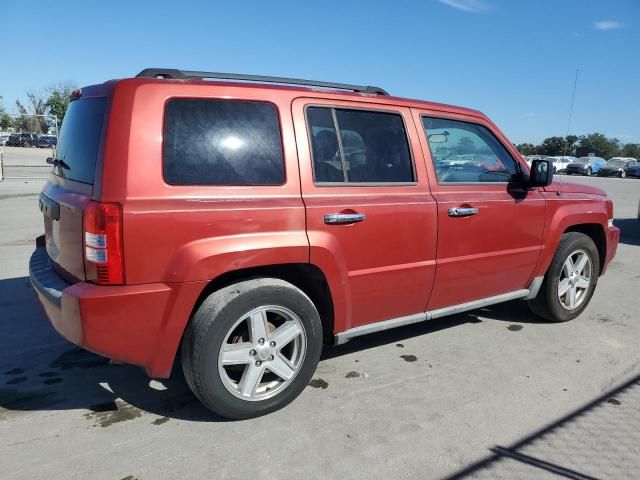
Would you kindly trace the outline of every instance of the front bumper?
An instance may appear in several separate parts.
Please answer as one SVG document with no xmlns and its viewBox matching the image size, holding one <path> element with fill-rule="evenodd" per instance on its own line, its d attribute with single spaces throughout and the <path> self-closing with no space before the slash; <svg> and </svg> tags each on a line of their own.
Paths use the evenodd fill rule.
<svg viewBox="0 0 640 480">
<path fill-rule="evenodd" d="M 180 284 L 153 284 L 118 286 L 105 286 L 82 282 L 69 284 L 52 269 L 45 247 L 38 247 L 32 254 L 29 265 L 30 280 L 47 316 L 54 327 L 61 335 L 73 343 L 91 351 L 118 361 L 144 367 L 150 376 L 165 377 L 169 375 L 181 336 L 202 286 L 199 282 Z"/>
<path fill-rule="evenodd" d="M 613 226 L 609 226 L 606 233 L 607 237 L 607 249 L 606 256 L 603 268 L 600 275 L 604 274 L 610 261 L 615 257 L 617 250 L 619 242 L 620 232 L 620 228 Z"/>
</svg>

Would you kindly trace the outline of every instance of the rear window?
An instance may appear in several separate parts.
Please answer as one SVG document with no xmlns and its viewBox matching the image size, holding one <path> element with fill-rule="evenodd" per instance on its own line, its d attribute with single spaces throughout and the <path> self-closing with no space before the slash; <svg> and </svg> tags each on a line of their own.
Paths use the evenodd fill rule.
<svg viewBox="0 0 640 480">
<path fill-rule="evenodd" d="M 64 118 L 56 150 L 56 158 L 64 163 L 54 168 L 54 173 L 59 176 L 84 183 L 93 184 L 97 159 L 101 140 L 107 99 L 103 97 L 75 100 L 70 103 Z"/>
<path fill-rule="evenodd" d="M 272 104 L 262 102 L 189 99 L 176 99 L 169 102 L 166 108 L 164 134 L 163 169 L 165 181 L 173 185 L 280 185 L 284 183 L 285 177 L 280 128 L 277 110 Z"/>
</svg>

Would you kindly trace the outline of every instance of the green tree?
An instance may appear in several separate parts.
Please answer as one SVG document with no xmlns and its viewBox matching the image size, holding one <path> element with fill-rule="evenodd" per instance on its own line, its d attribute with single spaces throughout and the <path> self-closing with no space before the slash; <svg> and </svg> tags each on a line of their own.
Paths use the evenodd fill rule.
<svg viewBox="0 0 640 480">
<path fill-rule="evenodd" d="M 563 137 L 554 136 L 545 139 L 540 146 L 539 151 L 540 154 L 550 156 L 556 156 L 563 155 L 566 149 L 566 143 Z"/>
<path fill-rule="evenodd" d="M 576 152 L 576 156 L 586 156 L 590 153 L 593 153 L 597 156 L 607 159 L 619 155 L 621 146 L 620 141 L 616 138 L 609 138 L 599 132 L 586 135 L 579 136 Z"/>
<path fill-rule="evenodd" d="M 50 86 L 47 90 L 48 97 L 45 103 L 47 109 L 47 113 L 57 118 L 59 124 L 61 123 L 69 104 L 70 97 L 72 92 L 77 89 L 77 85 L 72 81 L 65 81 Z"/>
<path fill-rule="evenodd" d="M 517 150 L 523 155 L 532 155 L 536 154 L 536 146 L 530 143 L 524 143 L 516 146 Z"/>
<path fill-rule="evenodd" d="M 0 106 L 0 131 L 4 131 L 8 130 L 13 127 L 13 119 L 6 111 L 3 105 L 1 103 Z M 0 101 L 2 98 L 2 96 L 0 96 Z"/>
<path fill-rule="evenodd" d="M 578 137 L 574 135 L 567 135 L 564 140 L 565 140 L 565 144 L 563 152 L 563 155 L 574 155 L 576 147 L 576 144 L 578 140 Z"/>
<path fill-rule="evenodd" d="M 640 159 L 640 144 L 633 144 L 629 143 L 631 144 L 625 144 L 622 148 L 620 154 L 620 156 L 627 157 L 632 157 L 638 159 Z"/>
</svg>

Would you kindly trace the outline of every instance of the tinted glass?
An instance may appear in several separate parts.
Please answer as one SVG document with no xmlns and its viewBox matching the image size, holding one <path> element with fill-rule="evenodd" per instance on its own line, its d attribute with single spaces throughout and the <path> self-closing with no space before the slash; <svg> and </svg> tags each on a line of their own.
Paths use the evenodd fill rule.
<svg viewBox="0 0 640 480">
<path fill-rule="evenodd" d="M 63 161 L 68 168 L 60 166 L 54 168 L 54 173 L 60 176 L 85 183 L 93 184 L 97 159 L 102 135 L 105 110 L 107 102 L 106 98 L 87 98 L 70 102 L 63 121 L 59 139 L 57 145 L 55 158 Z"/>
<path fill-rule="evenodd" d="M 314 162 L 314 178 L 315 182 L 342 182 L 346 181 L 340 151 L 338 147 L 338 141 L 333 118 L 332 110 L 328 108 L 311 107 L 307 109 L 307 119 L 311 133 L 313 164 Z"/>
<path fill-rule="evenodd" d="M 414 176 L 412 162 L 404 124 L 401 115 L 393 113 L 318 107 L 309 107 L 307 111 L 307 117 L 312 136 L 312 144 L 315 182 L 383 183 L 407 183 L 414 182 Z M 338 129 L 336 133 L 336 122 Z"/>
<path fill-rule="evenodd" d="M 505 148 L 487 128 L 477 124 L 447 119 L 423 117 L 423 124 L 427 135 L 438 182 L 445 183 L 509 182 L 516 171 L 516 163 Z"/>
<path fill-rule="evenodd" d="M 280 128 L 277 111 L 273 105 L 259 102 L 212 100 L 179 99 L 170 101 L 166 108 L 164 135 L 163 168 L 165 181 L 175 185 L 282 185 L 285 178 Z"/>
</svg>

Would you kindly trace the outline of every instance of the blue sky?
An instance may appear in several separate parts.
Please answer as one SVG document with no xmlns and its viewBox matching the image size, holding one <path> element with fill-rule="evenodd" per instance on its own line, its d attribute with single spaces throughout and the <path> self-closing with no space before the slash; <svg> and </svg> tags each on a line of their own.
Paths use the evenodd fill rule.
<svg viewBox="0 0 640 480">
<path fill-rule="evenodd" d="M 144 67 L 171 67 L 297 77 L 331 81 L 379 85 L 395 95 L 449 103 L 480 109 L 490 116 L 513 142 L 538 142 L 548 136 L 565 134 L 576 67 L 580 69 L 570 131 L 576 134 L 598 131 L 627 142 L 640 143 L 640 0 L 502 0 L 286 1 L 206 1 L 116 0 L 88 2 L 61 0 L 3 0 L 0 34 L 2 49 L 0 91 L 5 108 L 13 112 L 15 97 L 23 97 L 25 91 L 70 78 L 83 85 L 134 75 Z"/>
</svg>

